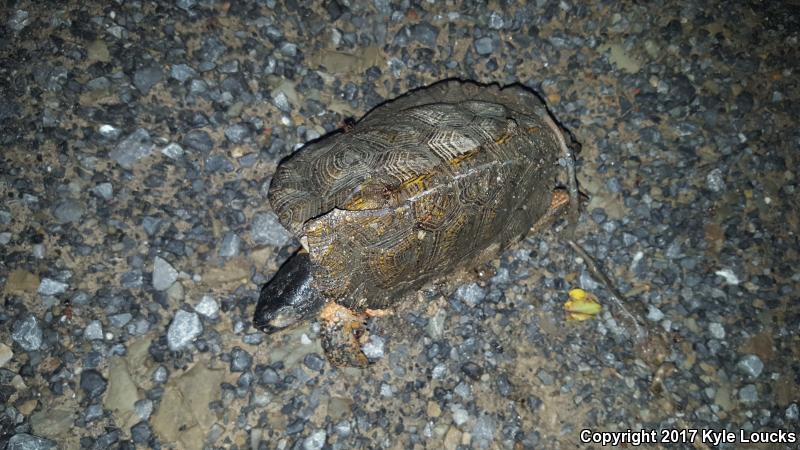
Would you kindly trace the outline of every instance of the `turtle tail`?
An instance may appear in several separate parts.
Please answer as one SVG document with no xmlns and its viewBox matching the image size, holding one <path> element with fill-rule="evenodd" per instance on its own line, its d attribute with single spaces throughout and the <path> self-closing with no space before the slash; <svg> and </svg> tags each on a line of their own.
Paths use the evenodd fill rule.
<svg viewBox="0 0 800 450">
<path fill-rule="evenodd" d="M 262 289 L 255 311 L 253 322 L 255 327 L 266 333 L 272 333 L 308 319 L 317 314 L 325 302 L 324 298 L 314 286 L 314 273 L 309 254 L 302 248 L 283 264 L 277 273 Z"/>
</svg>

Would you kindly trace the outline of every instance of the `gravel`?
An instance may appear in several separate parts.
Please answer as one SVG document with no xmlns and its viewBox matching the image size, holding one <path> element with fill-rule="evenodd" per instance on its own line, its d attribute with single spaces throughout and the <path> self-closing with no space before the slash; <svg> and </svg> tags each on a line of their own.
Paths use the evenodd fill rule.
<svg viewBox="0 0 800 450">
<path fill-rule="evenodd" d="M 84 338 L 90 340 L 100 340 L 104 339 L 102 324 L 99 320 L 94 320 L 89 323 L 84 329 Z"/>
<path fill-rule="evenodd" d="M 79 221 L 83 215 L 85 211 L 84 205 L 79 201 L 72 199 L 67 199 L 57 204 L 53 211 L 53 214 L 57 222 L 62 224 L 69 223 L 74 223 Z"/>
<path fill-rule="evenodd" d="M 304 439 L 302 444 L 303 450 L 321 450 L 325 444 L 327 436 L 326 430 L 315 430 L 311 435 Z"/>
<path fill-rule="evenodd" d="M 145 129 L 139 128 L 129 135 L 123 140 L 109 153 L 109 157 L 115 161 L 121 166 L 126 169 L 132 169 L 135 163 L 151 154 L 154 148 L 149 132 Z"/>
<path fill-rule="evenodd" d="M 106 380 L 99 371 L 92 369 L 86 370 L 81 373 L 80 382 L 80 387 L 86 396 L 91 400 L 98 400 L 106 390 L 107 384 L 108 384 Z"/>
<path fill-rule="evenodd" d="M 289 3 L 272 0 L 228 2 L 181 0 L 174 2 L 15 2 L 1 19 L 8 36 L 0 47 L 0 141 L 2 145 L 0 219 L 0 448 L 387 448 L 573 448 L 581 430 L 692 428 L 722 430 L 795 430 L 800 419 L 792 380 L 800 379 L 795 348 L 798 285 L 797 158 L 800 84 L 795 63 L 800 17 L 783 2 L 696 4 L 670 1 L 642 4 L 548 1 L 458 5 L 446 2 L 342 1 Z M 428 285 L 392 307 L 390 316 L 369 319 L 360 345 L 371 363 L 366 369 L 339 368 L 326 360 L 317 316 L 269 336 L 252 327 L 252 313 L 262 287 L 299 246 L 274 215 L 268 192 L 277 164 L 309 140 L 320 138 L 390 98 L 445 78 L 522 84 L 534 90 L 579 147 L 577 172 L 586 199 L 574 236 L 624 295 L 622 302 L 650 333 L 667 341 L 666 352 L 643 353 L 607 291 L 565 241 L 565 219 L 511 243 L 498 255 Z M 566 322 L 562 305 L 572 287 L 586 288 L 604 306 L 597 318 Z"/>
<path fill-rule="evenodd" d="M 169 288 L 175 283 L 178 278 L 179 272 L 168 262 L 159 256 L 154 257 L 153 269 L 152 284 L 154 289 L 161 291 L 167 290 Z"/>
<path fill-rule="evenodd" d="M 235 347 L 231 352 L 230 363 L 230 371 L 235 373 L 236 372 L 244 372 L 249 370 L 252 364 L 253 359 L 251 355 L 247 352 L 239 347 Z"/>
<path fill-rule="evenodd" d="M 170 350 L 175 351 L 184 349 L 198 337 L 202 334 L 203 330 L 202 324 L 198 315 L 194 313 L 182 310 L 178 310 L 169 326 L 167 333 L 167 341 Z"/>
<path fill-rule="evenodd" d="M 219 311 L 219 306 L 214 297 L 208 295 L 204 295 L 199 303 L 195 307 L 195 311 L 200 314 L 208 318 L 217 318 Z"/>
<path fill-rule="evenodd" d="M 758 378 L 762 371 L 764 367 L 763 363 L 759 357 L 755 355 L 747 355 L 738 361 L 737 368 L 751 379 Z"/>
<path fill-rule="evenodd" d="M 15 322 L 13 328 L 11 335 L 12 340 L 19 345 L 26 351 L 36 351 L 42 346 L 43 340 L 43 333 L 39 322 L 35 316 L 31 315 L 28 315 L 23 318 Z"/>
<path fill-rule="evenodd" d="M 6 450 L 54 450 L 58 448 L 58 446 L 56 442 L 43 438 L 24 433 L 20 433 L 11 437 L 8 441 L 6 448 Z"/>
<path fill-rule="evenodd" d="M 372 360 L 376 360 L 384 357 L 385 353 L 385 343 L 384 339 L 377 335 L 371 334 L 369 337 L 367 342 L 362 346 L 362 350 L 367 357 Z"/>
<path fill-rule="evenodd" d="M 43 278 L 40 283 L 37 292 L 42 295 L 55 295 L 63 293 L 69 288 L 68 284 L 55 280 L 48 278 Z"/>
<path fill-rule="evenodd" d="M 272 211 L 265 213 L 261 213 L 254 216 L 252 221 L 251 238 L 256 244 L 280 247 L 284 245 L 292 239 L 292 235 L 284 228 L 279 223 L 276 215 Z"/>
</svg>

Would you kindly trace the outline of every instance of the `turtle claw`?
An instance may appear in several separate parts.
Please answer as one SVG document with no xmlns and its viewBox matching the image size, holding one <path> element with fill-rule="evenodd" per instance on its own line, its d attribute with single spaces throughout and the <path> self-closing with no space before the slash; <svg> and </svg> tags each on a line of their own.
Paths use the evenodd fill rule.
<svg viewBox="0 0 800 450">
<path fill-rule="evenodd" d="M 368 335 L 365 322 L 367 318 L 366 314 L 357 313 L 334 302 L 329 302 L 322 310 L 320 315 L 321 321 L 321 343 L 327 357 L 331 364 L 338 367 L 364 367 L 369 364 L 369 360 L 360 347 L 367 341 Z"/>
</svg>

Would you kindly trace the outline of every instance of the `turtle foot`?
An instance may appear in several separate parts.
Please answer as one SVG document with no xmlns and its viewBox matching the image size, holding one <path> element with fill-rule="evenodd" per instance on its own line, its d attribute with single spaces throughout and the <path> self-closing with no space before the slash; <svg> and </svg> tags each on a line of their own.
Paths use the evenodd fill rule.
<svg viewBox="0 0 800 450">
<path fill-rule="evenodd" d="M 364 367 L 369 364 L 369 360 L 361 349 L 362 345 L 367 342 L 368 334 L 365 323 L 367 315 L 362 313 L 358 313 L 333 302 L 328 302 L 320 313 L 321 323 L 321 343 L 327 357 L 332 365 L 339 367 L 347 366 Z"/>
</svg>

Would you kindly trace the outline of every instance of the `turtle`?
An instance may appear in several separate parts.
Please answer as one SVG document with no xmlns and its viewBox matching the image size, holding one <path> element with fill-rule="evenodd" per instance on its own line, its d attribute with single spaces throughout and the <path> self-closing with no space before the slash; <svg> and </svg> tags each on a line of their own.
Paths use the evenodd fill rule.
<svg viewBox="0 0 800 450">
<path fill-rule="evenodd" d="M 573 156 L 562 131 L 537 95 L 522 85 L 488 85 L 459 80 L 445 80 L 414 91 L 376 107 L 356 123 L 310 143 L 280 162 L 271 180 L 267 197 L 281 225 L 298 238 L 301 248 L 282 265 L 272 279 L 263 286 L 254 314 L 254 326 L 269 334 L 316 316 L 321 317 L 321 343 L 330 361 L 338 366 L 363 366 L 369 361 L 360 349 L 365 335 L 365 317 L 380 314 L 433 280 L 445 277 L 456 269 L 494 256 L 538 225 L 569 208 L 572 219 L 577 215 L 578 197 Z M 558 182 L 566 167 L 567 183 Z"/>
</svg>

